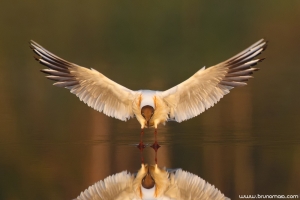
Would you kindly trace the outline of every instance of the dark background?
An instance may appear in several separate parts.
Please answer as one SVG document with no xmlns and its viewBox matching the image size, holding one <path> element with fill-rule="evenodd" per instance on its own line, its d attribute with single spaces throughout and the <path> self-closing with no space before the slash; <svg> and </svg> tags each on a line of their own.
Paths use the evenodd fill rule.
<svg viewBox="0 0 300 200">
<path fill-rule="evenodd" d="M 235 89 L 216 105 L 197 117 L 182 123 L 170 122 L 158 129 L 158 140 L 162 145 L 158 153 L 158 166 L 170 168 L 181 168 L 198 175 L 221 190 L 227 196 L 234 199 L 243 194 L 272 194 L 287 195 L 300 193 L 300 113 L 299 99 L 300 47 L 300 1 L 276 1 L 272 0 L 256 1 L 102 1 L 57 1 L 12 1 L 1 1 L 0 12 L 0 199 L 73 199 L 89 186 L 109 175 L 125 170 L 136 172 L 140 166 L 140 153 L 133 145 L 139 141 L 140 124 L 134 119 L 124 122 L 110 118 L 91 109 L 66 90 L 52 86 L 39 71 L 42 67 L 32 58 L 33 53 L 29 48 L 28 40 L 32 39 L 59 56 L 83 66 L 94 68 L 113 80 L 133 90 L 144 89 L 165 90 L 185 80 L 202 67 L 216 64 L 234 55 L 263 37 L 269 41 L 268 49 L 260 56 L 267 59 L 257 66 L 261 69 L 246 87 Z M 144 154 L 146 163 L 154 164 L 154 151 L 150 148 L 146 148 Z M 153 140 L 153 129 L 146 130 L 145 141 L 151 144 Z"/>
</svg>

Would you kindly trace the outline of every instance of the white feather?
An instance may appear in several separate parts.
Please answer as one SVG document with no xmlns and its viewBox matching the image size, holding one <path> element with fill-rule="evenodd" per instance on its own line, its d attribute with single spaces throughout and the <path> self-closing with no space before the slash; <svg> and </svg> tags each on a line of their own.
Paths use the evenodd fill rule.
<svg viewBox="0 0 300 200">
<path fill-rule="evenodd" d="M 248 62 L 264 50 L 266 44 L 265 40 L 261 40 L 235 56 L 221 63 L 206 69 L 203 67 L 190 78 L 174 87 L 160 93 L 160 97 L 165 101 L 171 111 L 170 117 L 175 119 L 175 121 L 180 122 L 187 120 L 200 114 L 215 104 L 234 87 L 246 85 L 244 82 L 240 82 L 238 80 L 245 81 L 252 77 L 251 73 L 257 69 L 250 67 L 256 64 L 261 60 L 259 59 Z M 242 79 L 240 74 L 243 74 Z"/>
<path fill-rule="evenodd" d="M 105 181 L 100 181 L 91 186 L 83 192 L 77 197 L 77 200 L 148 200 L 193 200 L 197 199 L 218 200 L 225 200 L 229 199 L 226 197 L 215 187 L 196 175 L 179 169 L 169 173 L 169 172 L 156 166 L 143 165 L 135 177 L 125 171 L 108 177 L 103 180 Z M 142 187 L 142 180 L 147 173 L 149 167 L 151 175 L 155 182 L 155 186 L 149 190 Z"/>
</svg>

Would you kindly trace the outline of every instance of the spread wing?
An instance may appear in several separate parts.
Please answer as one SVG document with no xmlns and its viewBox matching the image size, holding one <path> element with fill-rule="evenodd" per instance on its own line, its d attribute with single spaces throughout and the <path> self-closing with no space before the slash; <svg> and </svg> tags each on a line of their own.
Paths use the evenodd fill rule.
<svg viewBox="0 0 300 200">
<path fill-rule="evenodd" d="M 246 81 L 251 78 L 254 71 L 259 69 L 251 67 L 264 59 L 253 59 L 258 55 L 267 47 L 267 43 L 263 38 L 257 42 L 238 54 L 231 58 L 207 69 L 204 67 L 197 72 L 191 77 L 185 81 L 170 89 L 160 93 L 161 96 L 170 108 L 170 117 L 179 122 L 189 119 L 198 115 L 215 104 L 233 88 L 241 86 L 247 85 Z"/>
<path fill-rule="evenodd" d="M 134 177 L 134 176 L 129 173 L 125 171 L 121 172 L 113 175 L 106 178 L 102 181 L 100 181 L 91 186 L 79 195 L 76 200 L 109 200 L 107 199 L 125 200 L 134 199 L 130 197 L 135 197 L 135 194 L 133 192 L 132 185 Z"/>
<path fill-rule="evenodd" d="M 230 198 L 225 197 L 216 187 L 210 184 L 198 176 L 180 169 L 175 172 L 176 173 L 170 175 L 171 179 L 170 183 L 171 183 L 167 191 L 166 192 L 166 196 L 168 196 L 172 198 L 173 199 L 182 199 L 186 200 L 195 199 L 219 200 L 227 200 Z"/>
<path fill-rule="evenodd" d="M 99 72 L 93 69 L 88 69 L 67 61 L 55 55 L 33 41 L 30 41 L 30 46 L 37 55 L 36 60 L 49 68 L 47 69 L 40 70 L 47 74 L 46 78 L 56 81 L 53 85 L 69 89 L 71 93 L 75 94 L 82 101 L 92 108 L 109 116 L 125 121 L 133 116 L 132 104 L 138 92 L 133 91 L 122 86 L 109 79 Z"/>
</svg>

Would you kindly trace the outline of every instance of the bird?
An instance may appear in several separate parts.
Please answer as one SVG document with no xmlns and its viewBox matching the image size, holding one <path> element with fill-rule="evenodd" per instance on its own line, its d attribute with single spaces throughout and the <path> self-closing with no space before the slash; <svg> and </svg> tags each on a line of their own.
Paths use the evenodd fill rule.
<svg viewBox="0 0 300 200">
<path fill-rule="evenodd" d="M 82 101 L 92 108 L 109 116 L 124 121 L 134 117 L 137 119 L 141 126 L 140 139 L 139 148 L 144 146 L 142 138 L 144 134 L 144 129 L 154 127 L 154 142 L 152 147 L 159 148 L 157 140 L 157 129 L 159 124 L 164 124 L 168 121 L 182 122 L 197 116 L 215 104 L 233 88 L 247 85 L 247 81 L 252 78 L 253 72 L 260 69 L 252 67 L 265 59 L 263 58 L 255 58 L 267 48 L 267 42 L 264 38 L 256 42 L 238 54 L 216 65 L 207 68 L 203 67 L 186 80 L 171 88 L 164 91 L 156 91 L 147 89 L 143 89 L 135 91 L 127 88 L 115 82 L 93 68 L 89 69 L 63 59 L 57 56 L 32 40 L 30 42 L 30 47 L 37 54 L 33 57 L 39 62 L 48 68 L 40 70 L 46 74 L 48 79 L 55 81 L 53 85 L 68 89 Z"/>
<path fill-rule="evenodd" d="M 156 165 L 141 164 L 139 171 L 135 174 L 125 171 L 120 172 L 113 175 L 109 176 L 103 180 L 97 182 L 81 193 L 75 200 L 199 200 L 203 199 L 210 200 L 226 200 L 230 198 L 225 197 L 223 193 L 215 187 L 198 176 L 194 174 L 181 169 L 169 170 L 161 168 Z"/>
</svg>

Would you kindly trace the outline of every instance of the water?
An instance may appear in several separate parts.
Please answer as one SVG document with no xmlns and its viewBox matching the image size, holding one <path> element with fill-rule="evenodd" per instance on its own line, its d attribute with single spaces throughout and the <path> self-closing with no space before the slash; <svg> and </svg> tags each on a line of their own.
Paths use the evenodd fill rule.
<svg viewBox="0 0 300 200">
<path fill-rule="evenodd" d="M 234 55 L 262 37 L 266 37 L 271 42 L 268 48 L 260 57 L 268 58 L 257 66 L 262 69 L 254 74 L 255 78 L 249 81 L 249 86 L 236 89 L 226 96 L 216 105 L 197 117 L 181 123 L 171 122 L 158 128 L 158 141 L 161 146 L 157 154 L 158 165 L 162 167 L 183 169 L 198 175 L 221 190 L 227 196 L 237 200 L 238 195 L 270 194 L 287 195 L 300 193 L 300 128 L 299 51 L 299 3 L 292 1 L 288 3 L 277 3 L 266 1 L 258 3 L 237 1 L 231 4 L 218 2 L 220 6 L 215 6 L 213 2 L 202 2 L 196 1 L 192 4 L 177 1 L 172 3 L 154 2 L 137 3 L 135 7 L 128 3 L 98 2 L 82 5 L 77 2 L 69 4 L 58 1 L 42 1 L 35 5 L 20 1 L 16 4 L 8 1 L 2 3 L 0 15 L 0 168 L 0 199 L 73 199 L 89 186 L 110 175 L 125 170 L 135 172 L 140 168 L 141 154 L 135 145 L 140 141 L 140 124 L 134 119 L 124 122 L 110 118 L 89 108 L 66 90 L 51 86 L 51 81 L 45 79 L 39 71 L 41 67 L 32 57 L 33 53 L 28 46 L 28 40 L 33 39 L 59 56 L 76 63 L 97 69 L 111 79 L 133 90 L 144 89 L 165 90 L 185 80 L 203 66 L 213 65 Z M 155 164 L 155 151 L 148 146 L 143 152 L 144 161 L 150 164 Z M 154 129 L 146 129 L 143 141 L 151 146 L 154 140 Z"/>
<path fill-rule="evenodd" d="M 69 199 L 75 197 L 91 184 L 112 174 L 125 170 L 135 172 L 139 169 L 141 161 L 140 151 L 135 146 L 139 141 L 140 132 L 138 123 L 133 119 L 125 123 L 110 118 L 86 108 L 80 116 L 74 115 L 72 120 L 63 118 L 59 126 L 53 126 L 50 132 L 45 128 L 41 128 L 39 133 L 30 132 L 21 140 L 8 142 L 3 140 L 1 144 L 2 159 L 2 177 L 7 181 L 2 186 L 6 194 L 10 194 L 12 199 L 16 196 L 21 195 L 25 198 L 44 198 L 46 193 L 48 199 Z M 261 128 L 253 126 L 245 128 L 240 123 L 237 129 L 230 127 L 226 129 L 212 123 L 202 123 L 210 117 L 210 113 L 180 124 L 172 122 L 158 128 L 158 140 L 161 145 L 157 157 L 159 166 L 170 168 L 181 168 L 198 175 L 217 187 L 228 196 L 234 197 L 240 194 L 273 194 L 275 189 L 278 195 L 297 190 L 298 184 L 297 174 L 300 164 L 298 157 L 300 150 L 299 145 L 300 139 L 299 135 L 292 136 L 293 130 L 285 131 Z M 143 156 L 146 163 L 154 164 L 155 152 L 148 146 L 143 152 Z M 154 140 L 153 129 L 147 129 L 145 133 L 144 142 L 150 145 Z M 80 123 L 82 118 L 82 125 L 73 127 L 77 117 Z M 58 131 L 64 127 L 68 131 Z"/>
</svg>

